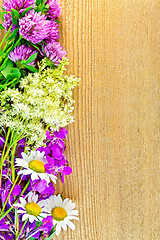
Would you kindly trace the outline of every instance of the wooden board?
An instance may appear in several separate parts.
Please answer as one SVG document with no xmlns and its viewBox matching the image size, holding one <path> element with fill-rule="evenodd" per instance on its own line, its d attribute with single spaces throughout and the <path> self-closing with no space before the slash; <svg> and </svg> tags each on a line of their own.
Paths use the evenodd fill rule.
<svg viewBox="0 0 160 240">
<path fill-rule="evenodd" d="M 160 21 L 159 17 L 160 11 L 160 0 L 154 0 L 62 0 L 63 9 L 61 19 L 61 42 L 67 50 L 70 63 L 68 72 L 81 78 L 80 86 L 74 91 L 74 97 L 76 102 L 74 111 L 75 123 L 68 127 L 69 133 L 66 153 L 73 169 L 73 174 L 65 179 L 65 184 L 58 184 L 56 191 L 62 193 L 66 197 L 72 198 L 80 212 L 80 221 L 76 225 L 76 230 L 64 232 L 56 239 L 63 240 L 160 240 L 160 216 L 159 212 L 160 202 L 160 164 L 159 160 L 160 154 L 159 148 L 160 144 L 160 123 L 159 119 L 160 99 Z"/>
</svg>

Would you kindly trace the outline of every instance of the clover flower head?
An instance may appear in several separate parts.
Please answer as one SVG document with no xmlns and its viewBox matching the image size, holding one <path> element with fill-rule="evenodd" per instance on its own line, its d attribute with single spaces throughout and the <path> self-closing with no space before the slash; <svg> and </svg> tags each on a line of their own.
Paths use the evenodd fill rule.
<svg viewBox="0 0 160 240">
<path fill-rule="evenodd" d="M 60 16 L 61 15 L 61 11 L 62 7 L 61 9 L 60 4 L 58 0 L 47 0 L 46 4 L 49 4 L 49 10 L 47 14 L 48 17 L 52 19 L 54 19 Z"/>
<path fill-rule="evenodd" d="M 62 61 L 62 58 L 66 56 L 67 54 L 67 53 L 60 44 L 59 42 L 53 42 L 51 43 L 50 43 L 44 47 L 45 55 L 46 53 L 47 58 L 51 60 L 56 66 L 59 65 L 59 61 Z"/>
<path fill-rule="evenodd" d="M 55 40 L 59 39 L 59 34 L 58 25 L 59 27 L 58 23 L 53 20 L 52 20 L 50 21 L 49 21 L 48 25 L 49 31 L 48 35 L 45 41 L 48 43 L 53 42 L 54 41 L 55 43 Z"/>
<path fill-rule="evenodd" d="M 25 45 L 20 45 L 22 46 L 18 46 L 12 51 L 11 51 L 9 56 L 8 57 L 14 62 L 23 61 L 21 60 L 26 60 L 32 55 L 37 52 L 35 51 L 29 47 Z M 28 64 L 33 65 L 34 65 L 35 61 L 32 62 Z"/>
<path fill-rule="evenodd" d="M 8 13 L 4 15 L 4 19 L 2 24 L 5 28 L 7 32 L 10 27 L 12 23 L 12 18 L 10 13 Z M 13 23 L 11 30 L 11 32 L 14 32 L 12 31 L 18 27 L 14 24 Z"/>
<path fill-rule="evenodd" d="M 14 9 L 20 12 L 21 13 L 27 8 L 31 6 L 35 7 L 35 0 L 4 0 L 3 3 L 3 8 L 7 11 L 11 11 L 11 9 Z"/>
<path fill-rule="evenodd" d="M 49 27 L 50 21 L 46 20 L 46 16 L 44 15 L 45 14 L 41 15 L 41 12 L 36 12 L 33 10 L 32 10 L 22 18 L 19 21 L 19 27 L 20 25 L 19 34 L 21 35 L 26 39 L 29 41 L 30 41 L 35 44 L 39 43 L 48 37 L 49 31 Z"/>
</svg>

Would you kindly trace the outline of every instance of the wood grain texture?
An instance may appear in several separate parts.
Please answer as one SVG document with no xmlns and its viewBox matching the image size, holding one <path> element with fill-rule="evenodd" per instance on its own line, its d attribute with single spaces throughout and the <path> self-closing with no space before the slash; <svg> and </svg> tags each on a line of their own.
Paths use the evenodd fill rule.
<svg viewBox="0 0 160 240">
<path fill-rule="evenodd" d="M 68 230 L 55 239 L 64 240 L 160 240 L 160 216 L 159 212 L 160 198 L 160 164 L 159 160 L 160 130 L 159 114 L 160 104 L 160 21 L 159 17 L 160 9 L 160 0 L 152 0 L 62 0 L 63 11 L 60 21 L 62 22 L 60 30 L 61 36 L 60 42 L 64 45 L 68 52 L 68 57 L 70 61 L 68 72 L 81 78 L 80 86 L 74 91 L 75 105 L 75 123 L 68 126 L 69 134 L 66 154 L 73 168 L 73 172 L 71 176 L 66 177 L 64 186 L 59 182 L 56 192 L 63 193 L 64 197 L 70 197 L 77 204 L 77 208 L 80 212 L 80 220 L 74 232 Z"/>
</svg>

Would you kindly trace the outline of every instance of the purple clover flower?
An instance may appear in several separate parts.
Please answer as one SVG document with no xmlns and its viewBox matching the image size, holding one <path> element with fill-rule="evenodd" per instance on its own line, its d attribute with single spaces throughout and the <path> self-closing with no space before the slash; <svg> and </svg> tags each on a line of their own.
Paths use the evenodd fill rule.
<svg viewBox="0 0 160 240">
<path fill-rule="evenodd" d="M 59 39 L 59 32 L 58 27 L 59 25 L 54 20 L 50 20 L 52 21 L 49 21 L 48 25 L 49 31 L 47 38 L 45 40 L 46 43 L 55 42 L 55 40 Z"/>
<path fill-rule="evenodd" d="M 50 21 L 46 20 L 46 16 L 44 15 L 45 14 L 41 15 L 41 12 L 36 12 L 32 10 L 19 20 L 19 27 L 20 25 L 19 34 L 21 35 L 26 39 L 29 41 L 30 41 L 35 44 L 39 43 L 48 37 L 49 33 L 49 31 Z"/>
<path fill-rule="evenodd" d="M 54 19 L 60 16 L 61 12 L 62 7 L 61 9 L 60 4 L 58 0 L 47 0 L 46 4 L 49 4 L 49 12 L 48 10 L 47 15 L 50 19 Z"/>
<path fill-rule="evenodd" d="M 21 13 L 27 8 L 31 6 L 33 6 L 34 9 L 35 5 L 35 0 L 4 0 L 3 3 L 3 8 L 7 11 L 11 11 L 11 9 L 15 9 L 16 10 L 20 12 L 18 13 Z"/>
<path fill-rule="evenodd" d="M 17 46 L 11 53 L 10 51 L 10 55 L 8 57 L 14 62 L 23 61 L 21 60 L 26 60 L 32 55 L 37 52 L 35 51 L 29 47 L 25 45 L 20 45 L 22 46 Z M 34 61 L 28 64 L 29 65 L 34 65 L 35 63 L 35 59 Z"/>
<path fill-rule="evenodd" d="M 49 60 L 51 60 L 57 67 L 59 64 L 59 60 L 63 61 L 62 60 L 62 58 L 66 56 L 67 54 L 67 53 L 60 44 L 59 42 L 54 42 L 50 43 L 44 47 L 44 50 L 46 55 Z"/>
<path fill-rule="evenodd" d="M 10 13 L 4 15 L 4 20 L 2 24 L 5 28 L 7 32 L 10 27 L 12 23 L 12 18 Z M 11 29 L 11 32 L 13 32 L 13 30 L 17 28 L 17 27 L 14 23 Z"/>
</svg>

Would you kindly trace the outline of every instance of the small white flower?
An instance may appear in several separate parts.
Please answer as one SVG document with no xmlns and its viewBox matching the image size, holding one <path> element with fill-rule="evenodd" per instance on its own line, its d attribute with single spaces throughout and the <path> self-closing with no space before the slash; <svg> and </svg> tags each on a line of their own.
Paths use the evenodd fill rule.
<svg viewBox="0 0 160 240">
<path fill-rule="evenodd" d="M 47 173 L 45 167 L 45 163 L 47 163 L 47 162 L 44 156 L 45 152 L 35 151 L 30 151 L 32 152 L 28 155 L 23 152 L 22 154 L 22 158 L 16 158 L 16 162 L 15 160 L 16 166 L 23 167 L 24 169 L 19 171 L 18 174 L 19 176 L 20 174 L 27 175 L 31 175 L 31 178 L 33 181 L 39 179 L 43 179 L 47 181 L 47 183 L 49 183 L 51 179 L 55 184 L 57 178 L 55 175 Z"/>
<path fill-rule="evenodd" d="M 56 223 L 56 235 L 59 235 L 61 231 L 61 227 L 64 231 L 65 230 L 67 229 L 67 225 L 73 230 L 75 230 L 75 225 L 69 220 L 77 219 L 75 220 L 79 220 L 77 216 L 78 216 L 78 211 L 73 209 L 75 208 L 75 204 L 69 198 L 67 198 L 63 201 L 60 195 L 60 194 L 56 196 L 55 195 L 50 197 L 49 199 L 43 201 L 44 205 L 45 206 L 43 210 L 47 213 L 53 217 L 53 222 L 54 226 Z"/>
<path fill-rule="evenodd" d="M 30 192 L 28 196 L 28 200 L 27 202 L 24 198 L 20 197 L 20 203 L 15 204 L 13 205 L 14 207 L 23 208 L 19 210 L 18 209 L 17 213 L 22 214 L 23 214 L 22 221 L 24 221 L 29 218 L 29 220 L 31 223 L 36 220 L 37 221 L 42 221 L 42 217 L 43 218 L 47 217 L 47 214 L 42 212 L 43 210 L 43 205 L 44 207 L 43 201 L 41 201 L 37 202 L 38 198 L 38 194 L 37 196 L 34 192 Z"/>
</svg>

